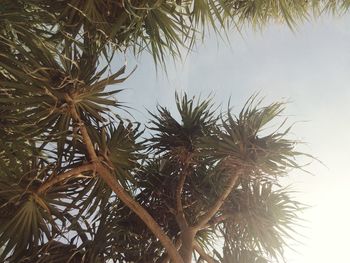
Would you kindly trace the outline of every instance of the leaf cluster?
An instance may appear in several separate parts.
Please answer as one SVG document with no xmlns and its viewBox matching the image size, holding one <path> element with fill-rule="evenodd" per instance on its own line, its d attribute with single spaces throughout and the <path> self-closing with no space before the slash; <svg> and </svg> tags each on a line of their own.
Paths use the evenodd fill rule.
<svg viewBox="0 0 350 263">
<path fill-rule="evenodd" d="M 207 251 L 217 242 L 224 241 L 224 249 L 214 255 L 220 262 L 254 262 L 252 258 L 267 261 L 281 257 L 285 241 L 301 205 L 293 201 L 287 191 L 279 189 L 278 178 L 292 168 L 300 168 L 295 158 L 301 154 L 295 150 L 296 143 L 288 138 L 289 129 L 265 130 L 282 112 L 284 104 L 278 103 L 262 107 L 253 97 L 237 116 L 230 111 L 218 113 L 211 99 L 197 99 L 186 96 L 175 96 L 180 119 L 175 118 L 165 107 L 159 106 L 157 112 L 151 113 L 150 136 L 145 136 L 139 125 L 119 116 L 122 105 L 118 100 L 119 89 L 111 89 L 110 85 L 123 84 L 126 68 L 112 69 L 111 62 L 114 56 L 131 48 L 136 55 L 145 50 L 150 51 L 156 62 L 163 62 L 167 54 L 177 57 L 183 48 L 191 49 L 206 27 L 217 30 L 247 23 L 261 25 L 275 18 L 293 24 L 297 19 L 307 17 L 311 9 L 344 10 L 348 7 L 347 1 L 336 3 L 332 1 L 231 1 L 184 0 L 180 1 L 74 0 L 3 0 L 0 7 L 0 246 L 1 250 L 0 261 L 9 262 L 159 262 L 166 257 L 165 250 L 140 219 L 127 208 L 96 173 L 81 128 L 83 123 L 99 161 L 111 170 L 124 189 L 148 211 L 175 244 L 181 233 L 176 217 L 176 191 L 181 177 L 185 177 L 181 198 L 186 219 L 193 226 L 219 197 L 227 182 L 238 170 L 244 172 L 228 199 L 196 237 L 198 243 Z"/>
</svg>

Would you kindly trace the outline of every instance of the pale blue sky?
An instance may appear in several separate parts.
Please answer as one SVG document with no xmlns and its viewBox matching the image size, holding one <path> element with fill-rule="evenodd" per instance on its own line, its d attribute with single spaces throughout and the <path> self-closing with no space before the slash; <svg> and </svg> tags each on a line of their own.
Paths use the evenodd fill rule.
<svg viewBox="0 0 350 263">
<path fill-rule="evenodd" d="M 168 78 L 160 72 L 157 78 L 151 57 L 144 55 L 139 60 L 137 70 L 124 85 L 126 89 L 121 98 L 138 112 L 132 111 L 138 121 L 144 122 L 149 117 L 145 108 L 153 110 L 158 102 L 174 110 L 174 90 L 184 90 L 190 95 L 207 95 L 212 91 L 215 95 L 215 102 L 226 104 L 230 95 L 232 104 L 238 111 L 248 97 L 257 91 L 266 97 L 267 102 L 287 98 L 290 102 L 286 112 L 292 121 L 308 121 L 297 124 L 293 130 L 295 138 L 307 142 L 305 149 L 325 163 L 327 167 L 314 163 L 308 169 L 316 175 L 312 176 L 298 172 L 293 174 L 288 182 L 294 184 L 296 189 L 302 192 L 297 195 L 299 200 L 314 206 L 304 213 L 303 217 L 309 221 L 306 228 L 300 231 L 307 236 L 303 241 L 306 245 L 296 247 L 300 254 L 288 253 L 286 262 L 305 263 L 348 262 L 348 238 L 350 234 L 350 180 L 348 164 L 350 157 L 350 29 L 350 14 L 340 18 L 331 18 L 327 17 L 300 25 L 294 34 L 286 26 L 270 25 L 262 32 L 254 32 L 246 27 L 241 34 L 230 33 L 231 47 L 213 36 L 206 39 L 204 44 L 199 46 L 193 53 L 188 56 L 185 62 L 169 69 Z M 131 59 L 128 64 L 132 67 L 134 63 Z"/>
</svg>

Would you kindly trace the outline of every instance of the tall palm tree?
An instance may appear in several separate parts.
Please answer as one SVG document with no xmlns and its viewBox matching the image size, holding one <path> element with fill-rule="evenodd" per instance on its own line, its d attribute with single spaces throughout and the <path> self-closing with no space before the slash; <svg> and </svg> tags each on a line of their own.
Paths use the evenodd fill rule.
<svg viewBox="0 0 350 263">
<path fill-rule="evenodd" d="M 287 139 L 288 131 L 261 131 L 265 126 L 281 113 L 284 104 L 277 103 L 263 107 L 252 98 L 237 117 L 230 112 L 217 113 L 210 100 L 196 100 L 185 95 L 177 97 L 176 101 L 181 118 L 176 120 L 166 108 L 159 107 L 157 113 L 153 113 L 149 129 L 151 137 L 144 136 L 139 124 L 125 120 L 118 112 L 122 106 L 116 98 L 121 89 L 109 89 L 109 85 L 120 84 L 126 79 L 124 66 L 110 75 L 110 64 L 114 55 L 131 48 L 136 55 L 145 50 L 152 54 L 156 63 L 163 63 L 167 54 L 177 58 L 184 46 L 190 50 L 199 36 L 208 26 L 217 31 L 247 24 L 260 26 L 271 20 L 286 22 L 291 26 L 297 21 L 322 11 L 342 12 L 348 9 L 348 1 L 300 1 L 280 0 L 247 1 L 191 0 L 186 1 L 68 0 L 2 0 L 0 8 L 0 231 L 1 262 L 164 262 L 190 262 L 194 256 L 208 262 L 269 262 L 283 257 L 283 248 L 302 205 L 292 199 L 287 190 L 278 188 L 278 178 L 292 168 L 298 168 L 295 158 L 299 153 L 294 150 L 295 142 Z"/>
</svg>

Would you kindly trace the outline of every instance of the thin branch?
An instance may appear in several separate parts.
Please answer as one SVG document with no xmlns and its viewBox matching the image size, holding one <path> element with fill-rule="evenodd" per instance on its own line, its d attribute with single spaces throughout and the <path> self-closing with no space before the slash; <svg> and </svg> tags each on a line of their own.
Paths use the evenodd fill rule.
<svg viewBox="0 0 350 263">
<path fill-rule="evenodd" d="M 224 214 L 222 215 L 221 215 L 211 219 L 204 227 L 205 228 L 212 226 L 216 226 L 215 225 L 220 223 L 230 218 L 232 218 L 235 216 L 232 214 Z"/>
<path fill-rule="evenodd" d="M 88 154 L 91 159 L 92 162 L 97 162 L 99 161 L 94 147 L 84 123 L 81 119 L 76 109 L 74 104 L 74 100 L 67 94 L 66 93 L 65 98 L 69 106 L 69 110 L 71 114 L 73 119 L 77 122 L 85 144 L 87 148 Z"/>
<path fill-rule="evenodd" d="M 203 228 L 212 218 L 218 211 L 221 207 L 232 190 L 241 174 L 243 173 L 243 168 L 242 170 L 238 170 L 235 174 L 230 177 L 228 182 L 227 183 L 225 188 L 221 194 L 217 199 L 213 205 L 208 209 L 206 213 L 199 218 L 197 224 L 193 227 L 198 230 Z"/>
<path fill-rule="evenodd" d="M 193 243 L 196 232 L 195 230 L 188 226 L 188 223 L 185 216 L 184 209 L 182 202 L 182 194 L 184 186 L 189 169 L 190 157 L 191 155 L 187 154 L 184 160 L 181 171 L 179 180 L 176 191 L 176 220 L 181 230 L 181 237 L 182 245 L 179 252 L 185 262 L 191 262 L 192 255 L 193 249 Z"/>
<path fill-rule="evenodd" d="M 217 261 L 206 253 L 204 249 L 196 242 L 194 242 L 194 248 L 198 253 L 202 259 L 203 259 L 209 263 L 217 263 Z"/>
<path fill-rule="evenodd" d="M 105 182 L 116 194 L 123 202 L 129 208 L 142 219 L 142 220 L 151 231 L 160 241 L 167 251 L 171 258 L 174 263 L 183 263 L 183 261 L 178 253 L 176 248 L 168 236 L 164 232 L 158 224 L 148 212 L 137 202 L 129 195 L 112 174 L 104 165 L 98 163 L 97 168 L 97 172 L 99 175 Z"/>
<path fill-rule="evenodd" d="M 188 228 L 188 223 L 185 216 L 182 201 L 182 197 L 181 197 L 185 181 L 186 181 L 188 165 L 185 166 L 187 167 L 185 167 L 180 175 L 180 178 L 177 186 L 176 193 L 176 219 L 178 223 L 181 230 Z"/>
<path fill-rule="evenodd" d="M 157 263 L 168 263 L 170 262 L 170 258 L 169 254 L 165 252 L 157 261 Z M 181 246 L 182 242 L 180 236 L 177 239 L 176 237 L 175 245 L 176 249 L 179 249 Z"/>
<path fill-rule="evenodd" d="M 43 193 L 54 185 L 58 183 L 60 183 L 73 177 L 75 177 L 83 173 L 84 172 L 91 171 L 94 169 L 94 165 L 90 163 L 88 164 L 84 164 L 78 167 L 72 169 L 68 171 L 57 175 L 53 177 L 49 180 L 45 182 L 38 188 L 37 193 L 39 194 Z"/>
</svg>

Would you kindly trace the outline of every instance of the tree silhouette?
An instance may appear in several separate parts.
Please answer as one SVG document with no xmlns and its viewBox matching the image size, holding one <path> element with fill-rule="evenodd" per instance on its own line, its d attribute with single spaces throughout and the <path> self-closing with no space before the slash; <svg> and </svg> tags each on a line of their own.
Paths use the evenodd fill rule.
<svg viewBox="0 0 350 263">
<path fill-rule="evenodd" d="M 165 66 L 166 56 L 178 57 L 184 48 L 190 50 L 209 27 L 218 33 L 247 24 L 260 27 L 272 20 L 286 23 L 292 27 L 295 23 L 321 11 L 344 12 L 348 7 L 348 1 L 262 0 L 264 1 L 232 0 L 151 1 L 97 0 L 82 1 L 76 0 L 3 0 L 0 7 L 0 232 L 1 262 L 188 262 L 192 260 L 212 262 L 271 262 L 282 259 L 287 237 L 291 237 L 298 212 L 305 207 L 292 199 L 287 189 L 281 189 L 277 180 L 292 168 L 300 168 L 295 159 L 302 154 L 295 150 L 296 141 L 288 139 L 289 128 L 273 130 L 265 127 L 280 115 L 283 109 L 282 102 L 264 106 L 256 97 L 252 97 L 237 116 L 230 111 L 217 112 L 211 99 L 197 100 L 185 94 L 175 97 L 180 119 L 176 119 L 165 107 L 159 106 L 157 112 L 151 114 L 151 121 L 146 134 L 139 124 L 128 121 L 119 113 L 122 106 L 118 101 L 118 94 L 123 88 L 108 87 L 125 82 L 125 65 L 113 73 L 109 73 L 114 56 L 131 49 L 136 56 L 146 50 L 152 54 L 156 64 Z"/>
</svg>

